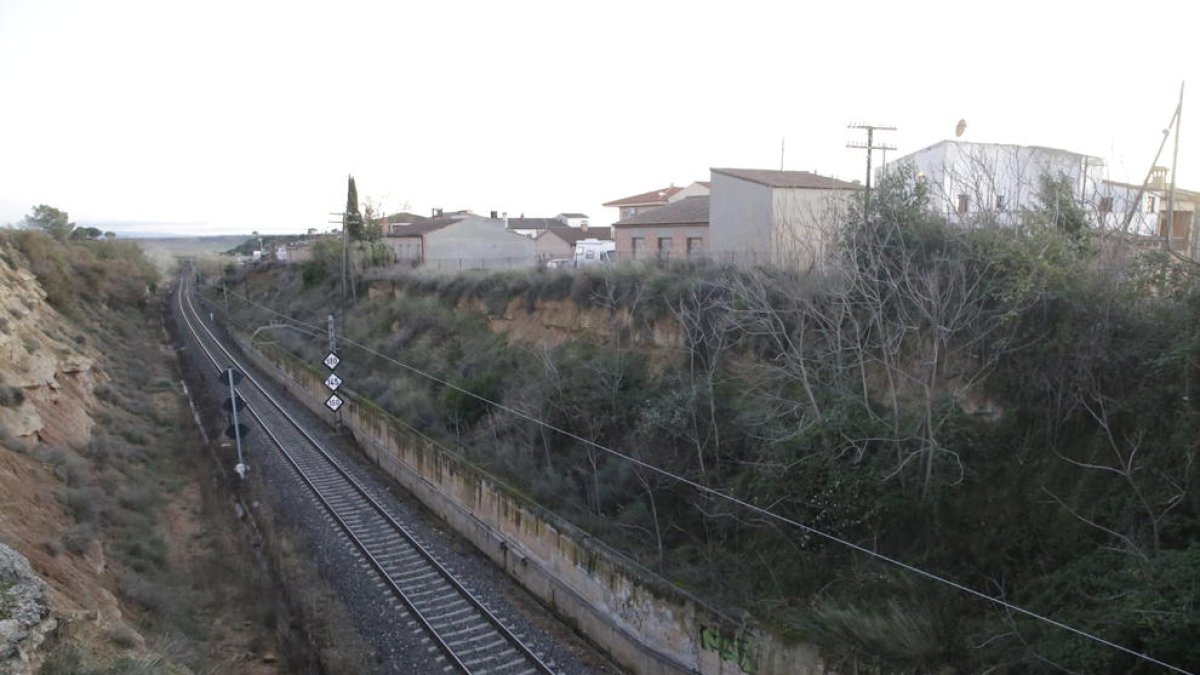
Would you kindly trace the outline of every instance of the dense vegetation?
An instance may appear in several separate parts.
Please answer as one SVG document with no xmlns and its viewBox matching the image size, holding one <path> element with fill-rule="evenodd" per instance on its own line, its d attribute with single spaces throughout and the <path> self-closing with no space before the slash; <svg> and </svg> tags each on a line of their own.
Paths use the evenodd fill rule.
<svg viewBox="0 0 1200 675">
<path fill-rule="evenodd" d="M 927 210 L 923 184 L 899 176 L 881 186 L 868 215 L 852 213 L 823 271 L 800 274 L 778 269 L 735 270 L 708 266 L 446 276 L 410 274 L 395 278 L 398 296 L 359 300 L 345 313 L 345 333 L 398 360 L 540 419 L 761 507 L 1191 670 L 1200 669 L 1200 521 L 1195 463 L 1200 417 L 1193 387 L 1200 358 L 1200 284 L 1193 265 L 1131 248 L 1123 238 L 1083 228 L 1071 212 L 1030 212 L 1024 228 L 952 228 Z M 353 386 L 417 429 L 462 448 L 469 457 L 664 575 L 731 610 L 739 606 L 849 658 L 874 660 L 894 672 L 1157 672 L 1142 661 L 870 559 L 805 531 L 781 525 L 501 411 L 382 359 L 351 350 L 342 368 Z M 317 274 L 314 262 L 303 272 L 283 267 L 247 278 L 233 301 L 233 317 L 249 327 L 279 322 L 266 308 L 313 323 L 314 328 L 265 332 L 297 353 L 316 359 L 323 347 L 322 320 L 337 307 L 334 274 Z M 555 299 L 610 311 L 608 338 L 582 336 L 553 346 L 513 342 L 492 331 L 476 303 L 497 314 Z M 645 346 L 664 323 L 677 328 L 687 348 L 670 350 Z M 1041 185 L 1046 204 L 1062 186 L 1050 179 Z"/>
</svg>

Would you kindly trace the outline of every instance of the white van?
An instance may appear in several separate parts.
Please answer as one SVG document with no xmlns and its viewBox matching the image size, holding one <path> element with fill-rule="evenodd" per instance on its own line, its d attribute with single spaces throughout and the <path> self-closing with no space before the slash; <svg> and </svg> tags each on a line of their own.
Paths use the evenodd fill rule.
<svg viewBox="0 0 1200 675">
<path fill-rule="evenodd" d="M 582 239 L 575 244 L 574 266 L 578 267 L 602 264 L 609 264 L 615 261 L 615 242 L 610 240 L 588 239 Z"/>
</svg>

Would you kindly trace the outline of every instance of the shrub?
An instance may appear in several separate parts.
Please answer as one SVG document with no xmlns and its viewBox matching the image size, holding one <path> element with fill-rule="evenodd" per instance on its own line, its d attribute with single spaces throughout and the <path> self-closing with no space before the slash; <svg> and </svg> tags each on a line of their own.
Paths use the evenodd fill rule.
<svg viewBox="0 0 1200 675">
<path fill-rule="evenodd" d="M 94 526 L 89 523 L 81 523 L 71 528 L 63 535 L 62 542 L 68 551 L 76 555 L 84 555 L 90 548 L 93 543 L 96 539 L 97 533 Z"/>
<path fill-rule="evenodd" d="M 0 385 L 0 407 L 4 407 L 13 408 L 18 407 L 23 404 L 25 400 L 25 396 L 24 392 L 21 388 L 7 385 Z"/>
</svg>

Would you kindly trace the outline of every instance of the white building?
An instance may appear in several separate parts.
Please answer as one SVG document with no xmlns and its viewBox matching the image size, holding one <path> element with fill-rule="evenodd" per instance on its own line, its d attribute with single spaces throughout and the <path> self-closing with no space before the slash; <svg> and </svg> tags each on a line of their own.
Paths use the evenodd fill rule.
<svg viewBox="0 0 1200 675">
<path fill-rule="evenodd" d="M 893 161 L 881 168 L 876 177 L 900 170 L 910 171 L 930 185 L 931 206 L 952 222 L 1013 224 L 1019 221 L 1024 210 L 1038 207 L 1039 181 L 1042 175 L 1067 177 L 1076 204 L 1081 205 L 1097 226 L 1146 239 L 1158 238 L 1162 246 L 1192 255 L 1197 247 L 1193 230 L 1194 214 L 1200 207 L 1200 193 L 1177 188 L 1174 218 L 1168 218 L 1170 185 L 1166 168 L 1156 166 L 1146 187 L 1108 179 L 1106 163 L 1099 157 L 1047 147 L 956 141 L 943 141 Z"/>
<path fill-rule="evenodd" d="M 804 268 L 810 267 L 822 258 L 828 245 L 845 219 L 853 194 L 862 189 L 860 185 L 804 171 L 785 171 L 712 168 L 709 222 L 711 255 L 718 260 L 727 259 L 734 262 L 766 262 Z"/>
<path fill-rule="evenodd" d="M 1067 176 L 1078 204 L 1098 205 L 1106 173 L 1104 162 L 1098 157 L 1054 148 L 946 140 L 897 159 L 880 168 L 876 178 L 901 170 L 911 171 L 930 185 L 931 207 L 953 222 L 972 223 L 990 222 L 1013 223 L 1023 210 L 1035 207 L 1041 175 Z"/>
</svg>

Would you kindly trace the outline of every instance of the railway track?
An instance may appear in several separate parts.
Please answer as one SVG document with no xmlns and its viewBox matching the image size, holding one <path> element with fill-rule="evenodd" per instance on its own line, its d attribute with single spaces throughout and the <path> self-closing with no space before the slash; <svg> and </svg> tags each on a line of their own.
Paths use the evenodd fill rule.
<svg viewBox="0 0 1200 675">
<path fill-rule="evenodd" d="M 475 674 L 524 675 L 547 674 L 556 672 L 495 615 L 367 491 L 236 358 L 206 325 L 192 302 L 187 276 L 178 284 L 177 301 L 184 326 L 217 372 L 233 366 L 246 376 L 237 393 L 246 401 L 246 412 L 255 420 L 314 498 L 392 593 L 404 606 L 441 652 L 441 656 L 431 659 L 444 670 Z"/>
</svg>

